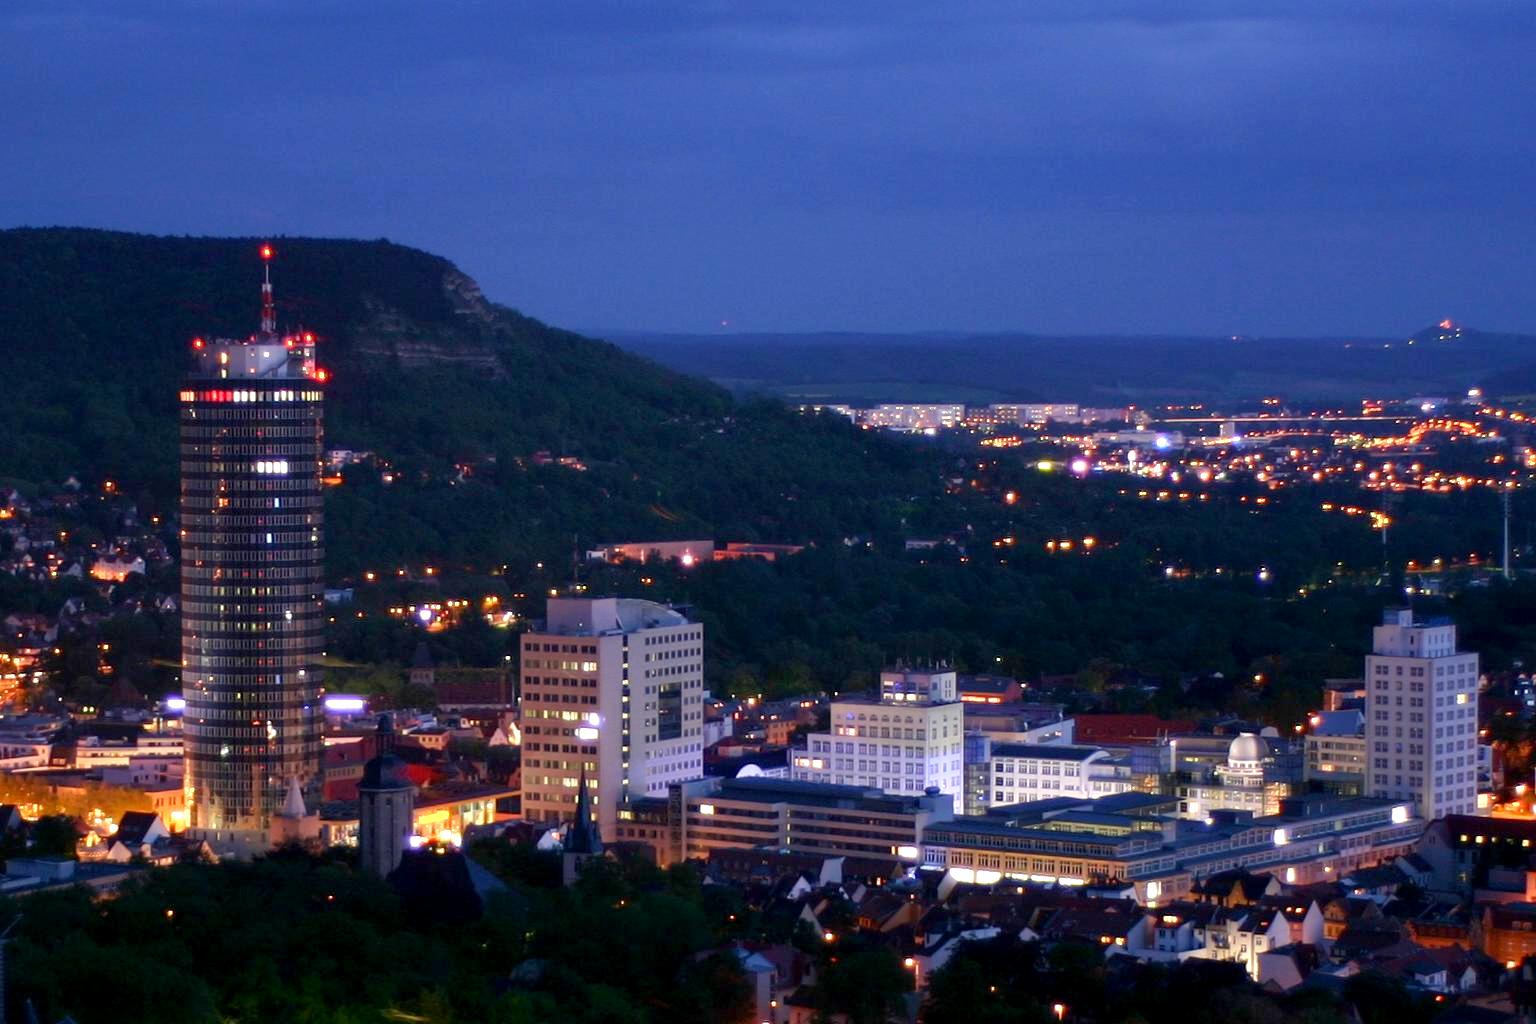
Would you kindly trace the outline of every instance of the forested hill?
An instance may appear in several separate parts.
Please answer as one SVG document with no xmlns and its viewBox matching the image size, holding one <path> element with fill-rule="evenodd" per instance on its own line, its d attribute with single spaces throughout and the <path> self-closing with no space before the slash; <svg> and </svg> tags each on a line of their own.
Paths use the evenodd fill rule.
<svg viewBox="0 0 1536 1024">
<path fill-rule="evenodd" d="M 330 494 L 332 570 L 349 573 L 367 556 L 389 562 L 430 557 L 476 563 L 569 552 L 573 542 L 701 535 L 764 540 L 814 540 L 869 529 L 898 512 L 889 499 L 934 487 L 930 460 L 905 446 L 827 420 L 803 418 L 772 404 L 737 405 L 723 390 L 598 341 L 555 329 L 487 300 L 473 281 L 441 257 L 383 241 L 277 238 L 273 271 L 280 327 L 312 329 L 321 339 L 320 362 L 333 372 L 327 407 L 328 446 L 375 451 L 396 469 L 395 485 L 360 470 Z M 0 405 L 0 477 L 42 483 L 76 472 L 87 481 L 112 477 L 161 508 L 175 500 L 176 392 L 192 336 L 246 335 L 257 325 L 260 270 L 256 239 L 154 237 L 83 229 L 0 230 L 0 357 L 10 369 L 6 402 Z M 534 453 L 578 458 L 586 469 L 539 465 Z M 456 480 L 455 463 L 474 467 L 468 478 Z"/>
</svg>

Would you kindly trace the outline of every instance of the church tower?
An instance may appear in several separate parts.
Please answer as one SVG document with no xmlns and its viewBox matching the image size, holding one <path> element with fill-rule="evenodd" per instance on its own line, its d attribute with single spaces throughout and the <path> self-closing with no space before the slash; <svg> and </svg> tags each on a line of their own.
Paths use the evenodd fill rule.
<svg viewBox="0 0 1536 1024">
<path fill-rule="evenodd" d="M 562 849 L 562 881 L 564 886 L 571 886 L 579 878 L 583 865 L 589 860 L 603 857 L 603 847 L 600 830 L 593 815 L 589 788 L 584 768 L 580 775 L 578 797 L 574 819 L 568 827 Z"/>
<path fill-rule="evenodd" d="M 406 771 L 405 763 L 393 752 L 395 736 L 390 716 L 381 714 L 378 721 L 376 755 L 366 763 L 359 787 L 359 834 L 360 862 L 363 869 L 384 879 L 398 867 L 413 830 L 414 788 Z"/>
</svg>

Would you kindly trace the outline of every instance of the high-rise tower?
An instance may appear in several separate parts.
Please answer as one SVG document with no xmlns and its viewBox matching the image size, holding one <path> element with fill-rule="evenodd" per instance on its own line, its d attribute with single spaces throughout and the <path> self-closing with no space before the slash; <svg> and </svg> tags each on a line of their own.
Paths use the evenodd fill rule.
<svg viewBox="0 0 1536 1024">
<path fill-rule="evenodd" d="M 703 689 L 702 626 L 674 609 L 641 598 L 550 598 L 544 627 L 525 633 L 522 640 L 523 815 L 529 821 L 569 821 L 584 794 L 602 837 L 613 838 L 620 809 L 637 797 L 665 798 L 670 783 L 696 779 L 703 774 L 702 739 Z"/>
<path fill-rule="evenodd" d="M 193 827 L 257 845 L 296 779 L 309 807 L 319 806 L 320 711 L 317 699 L 323 638 L 323 562 L 321 477 L 324 372 L 315 365 L 313 334 L 278 335 L 269 268 L 264 272 L 260 331 L 244 339 L 194 339 L 191 369 L 180 391 L 181 487 L 180 499 L 182 664 L 189 801 Z M 264 264 L 273 257 L 271 246 L 261 246 Z"/>
<path fill-rule="evenodd" d="M 1455 625 L 1448 619 L 1416 621 L 1410 609 L 1386 609 L 1382 623 L 1373 630 L 1373 652 L 1365 658 L 1367 727 L 1366 794 L 1372 797 L 1416 801 L 1419 815 L 1430 820 L 1449 814 L 1474 814 L 1477 807 L 1479 655 L 1458 650 Z"/>
</svg>

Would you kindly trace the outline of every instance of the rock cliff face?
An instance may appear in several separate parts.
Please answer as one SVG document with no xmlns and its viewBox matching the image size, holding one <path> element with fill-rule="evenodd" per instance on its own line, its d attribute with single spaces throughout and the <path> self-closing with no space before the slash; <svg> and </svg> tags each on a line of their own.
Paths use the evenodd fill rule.
<svg viewBox="0 0 1536 1024">
<path fill-rule="evenodd" d="M 478 284 L 456 268 L 443 275 L 442 287 L 453 319 L 447 323 L 425 326 L 415 322 L 398 311 L 375 300 L 366 300 L 366 313 L 362 321 L 353 325 L 350 333 L 355 354 L 364 358 L 388 358 L 396 361 L 401 368 L 409 370 L 437 367 L 462 367 L 483 373 L 496 380 L 507 372 L 494 345 L 498 323 L 498 311 L 486 301 Z"/>
</svg>

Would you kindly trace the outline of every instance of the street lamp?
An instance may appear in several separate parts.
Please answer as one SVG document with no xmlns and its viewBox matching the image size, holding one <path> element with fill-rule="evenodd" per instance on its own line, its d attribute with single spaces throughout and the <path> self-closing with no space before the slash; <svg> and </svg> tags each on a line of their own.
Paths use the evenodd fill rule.
<svg viewBox="0 0 1536 1024">
<path fill-rule="evenodd" d="M 1058 1002 L 1053 1004 L 1052 1011 L 1058 1021 L 1064 1021 L 1064 1017 L 1067 1009 L 1066 1005 Z"/>
</svg>

